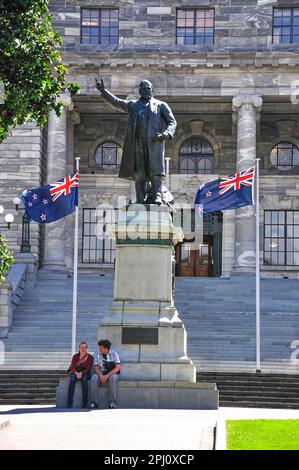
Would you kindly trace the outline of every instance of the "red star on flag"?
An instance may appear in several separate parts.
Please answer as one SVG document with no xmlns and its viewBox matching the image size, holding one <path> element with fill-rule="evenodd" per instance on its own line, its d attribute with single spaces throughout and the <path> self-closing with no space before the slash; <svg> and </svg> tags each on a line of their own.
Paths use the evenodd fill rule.
<svg viewBox="0 0 299 470">
<path fill-rule="evenodd" d="M 211 197 L 212 193 L 211 191 L 208 191 L 206 194 L 207 197 Z"/>
<path fill-rule="evenodd" d="M 30 201 L 28 204 L 29 207 L 32 207 L 32 203 Z"/>
<path fill-rule="evenodd" d="M 48 200 L 47 199 L 43 199 L 43 201 L 42 201 L 44 205 L 48 204 Z"/>
<path fill-rule="evenodd" d="M 47 215 L 43 214 L 39 217 L 43 220 L 41 221 L 45 221 L 46 220 L 46 216 Z"/>
<path fill-rule="evenodd" d="M 37 199 L 37 195 L 35 194 L 33 194 L 33 199 L 36 200 Z"/>
</svg>

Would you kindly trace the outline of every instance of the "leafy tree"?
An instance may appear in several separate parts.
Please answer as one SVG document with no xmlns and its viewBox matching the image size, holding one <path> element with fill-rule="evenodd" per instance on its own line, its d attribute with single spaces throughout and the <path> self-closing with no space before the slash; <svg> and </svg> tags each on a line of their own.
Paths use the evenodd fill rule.
<svg viewBox="0 0 299 470">
<path fill-rule="evenodd" d="M 66 76 L 67 70 L 63 63 L 58 49 L 62 44 L 62 40 L 58 31 L 54 31 L 51 22 L 51 15 L 48 8 L 49 0 L 0 0 L 0 80 L 4 83 L 5 91 L 5 103 L 0 111 L 0 144 L 14 126 L 29 122 L 36 121 L 39 127 L 43 127 L 47 120 L 48 114 L 52 108 L 59 117 L 63 104 L 57 100 L 59 94 L 67 89 L 73 94 L 77 93 L 80 87 L 75 83 L 66 84 Z"/>
<path fill-rule="evenodd" d="M 5 281 L 5 275 L 8 271 L 11 265 L 14 261 L 13 252 L 10 251 L 7 246 L 2 236 L 0 234 L 0 283 Z"/>
</svg>

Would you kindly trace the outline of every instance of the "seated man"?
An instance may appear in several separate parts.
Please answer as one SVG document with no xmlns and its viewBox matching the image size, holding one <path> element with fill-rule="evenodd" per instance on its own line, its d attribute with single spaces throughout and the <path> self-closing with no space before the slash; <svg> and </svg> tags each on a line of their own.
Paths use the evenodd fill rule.
<svg viewBox="0 0 299 470">
<path fill-rule="evenodd" d="M 97 400 L 98 386 L 108 382 L 109 389 L 108 392 L 108 408 L 117 408 L 117 384 L 119 377 L 121 366 L 119 357 L 117 353 L 113 351 L 110 351 L 111 343 L 110 341 L 105 339 L 98 342 L 99 350 L 94 353 L 94 362 L 95 372 L 91 379 L 91 408 L 97 408 L 98 406 Z"/>
</svg>

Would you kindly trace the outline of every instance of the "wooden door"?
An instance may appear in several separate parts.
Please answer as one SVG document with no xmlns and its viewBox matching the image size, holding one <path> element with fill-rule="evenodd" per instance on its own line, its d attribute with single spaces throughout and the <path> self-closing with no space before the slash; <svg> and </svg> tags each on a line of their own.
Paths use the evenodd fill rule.
<svg viewBox="0 0 299 470">
<path fill-rule="evenodd" d="M 203 243 L 204 244 L 200 244 L 197 250 L 191 249 L 189 243 L 183 243 L 178 246 L 177 251 L 177 262 L 178 264 L 177 275 L 185 277 L 208 277 L 212 275 L 212 236 L 204 236 Z"/>
</svg>

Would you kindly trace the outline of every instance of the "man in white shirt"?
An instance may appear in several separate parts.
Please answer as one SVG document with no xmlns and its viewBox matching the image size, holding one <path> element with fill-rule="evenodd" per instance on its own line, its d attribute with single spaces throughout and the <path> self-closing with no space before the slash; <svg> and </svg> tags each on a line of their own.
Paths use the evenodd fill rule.
<svg viewBox="0 0 299 470">
<path fill-rule="evenodd" d="M 117 385 L 121 368 L 119 356 L 116 352 L 110 350 L 111 342 L 106 339 L 98 341 L 99 350 L 94 353 L 94 366 L 95 372 L 91 379 L 91 403 L 90 407 L 94 409 L 98 407 L 97 396 L 98 390 L 98 386 L 107 383 L 109 388 L 108 393 L 108 407 L 113 409 L 117 407 Z"/>
</svg>

